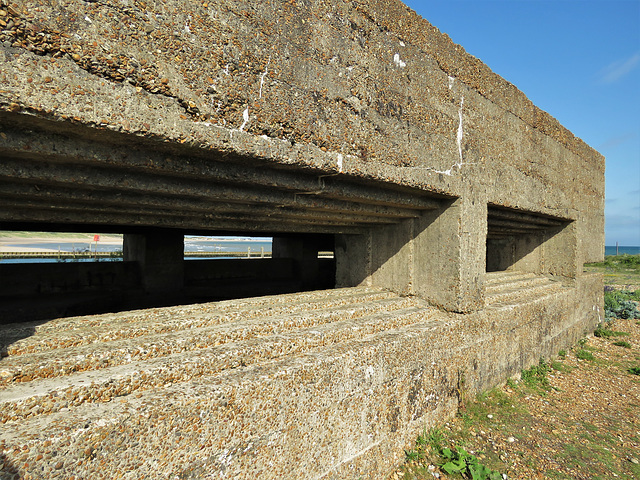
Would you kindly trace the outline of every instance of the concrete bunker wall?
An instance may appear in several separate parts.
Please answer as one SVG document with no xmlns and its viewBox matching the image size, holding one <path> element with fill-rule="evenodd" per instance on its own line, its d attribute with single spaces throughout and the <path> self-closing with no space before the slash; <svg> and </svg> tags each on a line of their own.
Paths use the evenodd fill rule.
<svg viewBox="0 0 640 480">
<path fill-rule="evenodd" d="M 535 106 L 519 91 L 402 4 L 371 0 L 334 4 L 270 1 L 257 6 L 240 0 L 211 1 L 206 7 L 182 0 L 120 8 L 117 4 L 67 0 L 60 2 L 18 2 L 7 12 L 16 27 L 1 33 L 3 64 L 0 99 L 6 123 L 34 128 L 34 117 L 53 119 L 56 130 L 74 136 L 70 123 L 91 126 L 93 131 L 83 138 L 106 139 L 108 130 L 134 137 L 116 140 L 131 152 L 152 147 L 161 151 L 229 161 L 245 155 L 266 168 L 302 170 L 316 174 L 316 185 L 296 192 L 320 192 L 338 177 L 405 187 L 461 199 L 474 218 L 490 204 L 576 221 L 579 262 L 597 260 L 602 256 L 603 226 L 603 158 Z M 3 153 L 25 160 L 24 144 L 52 161 L 48 145 L 10 136 Z M 162 172 L 163 163 L 151 158 L 136 168 Z M 15 174 L 21 167 L 6 163 L 6 174 Z M 8 210 L 2 221 L 16 221 L 16 215 Z M 139 144 L 142 138 L 160 140 L 159 144 Z M 92 164 L 100 159 L 87 152 Z M 469 235 L 477 229 L 461 227 Z M 19 177 L 29 173 L 25 164 Z"/>
<path fill-rule="evenodd" d="M 343 439 L 326 447 L 321 462 L 304 455 L 283 436 L 279 460 L 326 479 L 365 471 L 371 477 L 390 470 L 388 455 L 419 430 L 420 425 L 455 409 L 455 372 L 466 368 L 472 390 L 489 387 L 574 341 L 599 321 L 602 279 L 582 273 L 582 263 L 603 258 L 604 161 L 600 155 L 535 106 L 523 94 L 398 1 L 364 0 L 337 2 L 212 0 L 203 5 L 184 0 L 141 3 L 17 0 L 5 11 L 15 27 L 0 32 L 0 196 L 0 229 L 107 229 L 128 234 L 127 257 L 137 263 L 142 284 L 157 294 L 180 287 L 190 267 L 179 260 L 179 232 L 266 234 L 275 236 L 274 258 L 287 270 L 297 260 L 304 283 L 318 271 L 316 235 L 334 239 L 336 285 L 391 296 L 395 302 L 411 301 L 420 318 L 413 325 L 397 327 L 393 313 L 374 318 L 386 329 L 354 341 L 283 358 L 193 384 L 203 392 L 198 401 L 223 421 L 205 425 L 211 436 L 244 445 L 242 438 L 217 429 L 235 413 L 209 390 L 241 394 L 256 412 L 276 412 L 278 403 L 265 405 L 263 392 L 275 392 L 292 406 L 276 419 L 284 425 L 293 414 L 305 415 L 297 431 L 310 436 L 315 424 L 308 405 L 316 405 L 331 420 L 323 434 Z M 237 474 L 244 475 L 259 461 L 264 469 L 275 456 L 266 446 L 253 457 L 239 455 Z M 242 417 L 244 427 L 269 424 L 266 416 Z M 144 232 L 156 227 L 175 232 L 152 240 Z M 448 363 L 440 373 L 430 361 Z M 430 375 L 442 383 L 419 382 Z"/>
</svg>

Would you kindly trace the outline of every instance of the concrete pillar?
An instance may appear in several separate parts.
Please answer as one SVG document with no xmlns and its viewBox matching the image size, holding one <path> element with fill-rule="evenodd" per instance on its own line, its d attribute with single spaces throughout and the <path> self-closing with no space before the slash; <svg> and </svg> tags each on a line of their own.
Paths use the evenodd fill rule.
<svg viewBox="0 0 640 480">
<path fill-rule="evenodd" d="M 336 235 L 336 285 L 340 287 L 366 285 L 383 287 L 402 295 L 417 295 L 447 310 L 457 312 L 471 312 L 484 307 L 483 280 L 485 271 L 486 237 L 486 203 L 469 195 L 462 199 L 442 202 L 440 208 L 424 212 L 420 218 L 407 220 L 395 225 L 372 229 L 366 235 Z"/>
<path fill-rule="evenodd" d="M 426 212 L 420 219 L 414 220 L 417 224 L 414 252 L 415 262 L 415 284 L 414 289 L 416 294 L 449 311 L 465 313 L 474 311 L 484 308 L 483 280 L 486 270 L 486 252 L 487 210 L 486 202 L 469 193 L 465 197 L 442 203 L 439 209 Z"/>
<path fill-rule="evenodd" d="M 318 253 L 321 248 L 325 240 L 324 236 L 301 235 L 299 236 L 273 237 L 272 246 L 272 258 L 286 258 L 293 259 L 296 265 L 295 270 L 300 281 L 302 289 L 313 288 L 319 276 L 319 268 Z"/>
<path fill-rule="evenodd" d="M 139 263 L 141 269 L 143 286 L 147 293 L 167 293 L 176 294 L 181 292 L 184 286 L 184 236 L 181 232 L 167 231 L 152 231 L 139 234 L 124 234 L 123 253 L 124 261 L 135 261 Z"/>
<path fill-rule="evenodd" d="M 371 275 L 372 269 L 371 265 L 372 261 L 371 254 L 371 231 L 365 234 L 355 235 L 344 234 L 335 236 L 336 283 L 336 288 L 363 286 L 371 286 L 372 282 Z"/>
</svg>

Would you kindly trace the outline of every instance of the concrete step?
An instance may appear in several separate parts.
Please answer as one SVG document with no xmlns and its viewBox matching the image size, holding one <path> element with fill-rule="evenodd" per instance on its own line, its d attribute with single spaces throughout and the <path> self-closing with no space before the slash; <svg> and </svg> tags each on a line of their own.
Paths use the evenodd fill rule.
<svg viewBox="0 0 640 480">
<path fill-rule="evenodd" d="M 544 276 L 537 276 L 533 274 L 514 272 L 497 272 L 487 274 L 485 300 L 487 307 L 492 307 L 499 308 L 513 305 L 524 302 L 528 302 L 563 291 L 565 287 L 561 281 Z"/>
<path fill-rule="evenodd" d="M 109 401 L 79 387 L 40 396 L 35 403 L 29 404 L 31 397 L 4 402 L 1 411 L 16 407 L 24 408 L 21 414 L 1 421 L 0 441 L 9 457 L 48 478 L 56 478 L 56 465 L 72 463 L 76 478 L 116 478 L 124 472 L 131 478 L 210 478 L 228 475 L 234 478 L 350 478 L 347 471 L 329 475 L 326 468 L 338 469 L 354 453 L 350 445 L 356 442 L 356 453 L 378 447 L 383 434 L 368 427 L 369 423 L 395 429 L 400 416 L 453 414 L 457 400 L 439 397 L 450 390 L 444 373 L 432 362 L 432 370 L 415 369 L 413 361 L 425 352 L 426 344 L 442 349 L 444 320 L 437 318 L 404 325 L 395 323 L 388 314 L 386 322 L 372 317 L 368 323 L 376 331 L 362 332 L 363 323 L 356 322 L 352 336 L 334 343 L 325 343 L 300 354 L 291 354 L 213 373 L 203 370 L 190 381 L 158 381 L 154 387 L 112 397 Z M 350 452 L 308 475 L 309 466 L 282 459 L 282 445 L 291 443 L 306 449 L 310 445 L 324 456 L 332 457 L 344 447 Z M 274 460 L 260 469 L 252 468 L 256 453 L 265 449 Z M 409 396 L 401 411 L 394 399 L 399 395 Z M 408 387 L 398 386 L 398 376 L 410 378 Z M 177 373 L 186 358 L 179 357 L 173 366 Z M 343 328 L 334 336 L 342 338 L 349 329 Z M 147 374 L 144 381 L 153 383 L 155 377 Z M 406 311 L 407 318 L 421 314 Z M 393 438 L 392 445 L 407 441 Z M 427 314 L 439 314 L 426 306 Z M 312 329 L 306 335 L 319 337 Z M 235 471 L 250 472 L 239 476 Z M 319 436 L 326 428 L 330 433 Z"/>
<path fill-rule="evenodd" d="M 485 295 L 491 295 L 496 294 L 508 289 L 514 290 L 518 289 L 535 288 L 539 286 L 547 285 L 549 282 L 549 278 L 538 276 L 520 276 L 516 277 L 515 276 L 505 279 L 499 283 L 493 283 L 486 286 Z"/>
<path fill-rule="evenodd" d="M 488 287 L 496 284 L 500 284 L 511 281 L 516 281 L 522 279 L 530 279 L 540 277 L 533 273 L 524 272 L 516 271 L 499 271 L 497 272 L 487 272 L 485 276 L 484 284 Z"/>
<path fill-rule="evenodd" d="M 217 374 L 225 370 L 249 366 L 276 359 L 327 348 L 335 344 L 364 339 L 368 336 L 420 322 L 426 322 L 437 311 L 416 301 L 405 303 L 405 308 L 383 312 L 379 311 L 363 316 L 314 325 L 269 335 L 224 343 L 194 351 L 173 353 L 144 360 L 133 361 L 122 365 L 93 369 L 61 376 L 53 376 L 7 385 L 0 393 L 0 422 L 16 421 L 39 415 L 48 415 L 64 409 L 72 409 L 87 403 L 108 403 L 114 398 Z"/>
<path fill-rule="evenodd" d="M 45 351 L 57 348 L 66 348 L 153 334 L 204 327 L 236 320 L 279 315 L 283 313 L 307 312 L 318 309 L 326 309 L 347 305 L 366 304 L 373 301 L 395 297 L 392 293 L 378 289 L 363 287 L 348 289 L 339 289 L 283 295 L 278 295 L 244 299 L 240 302 L 234 300 L 203 304 L 147 309 L 119 313 L 56 319 L 46 322 L 32 322 L 0 325 L 0 349 L 4 357 Z"/>
<path fill-rule="evenodd" d="M 481 369 L 488 351 L 520 356 L 511 335 L 536 335 L 542 328 L 523 317 L 517 307 L 469 316 L 443 312 L 414 297 L 403 297 L 370 287 L 341 290 L 252 299 L 122 313 L 61 320 L 39 325 L 18 351 L 0 360 L 0 377 L 12 377 L 0 390 L 0 453 L 5 457 L 5 470 L 38 478 L 63 478 L 70 470 L 78 478 L 302 478 L 384 478 L 389 466 L 366 477 L 371 470 L 351 471 L 351 460 L 371 454 L 371 464 L 401 452 L 400 446 L 415 440 L 416 432 L 457 411 L 460 374 L 476 358 Z M 57 327 L 68 340 L 45 348 L 29 350 L 43 339 L 54 342 Z M 509 334 L 496 334 L 495 325 L 510 324 Z M 473 380 L 486 382 L 488 368 Z M 92 338 L 74 345 L 74 336 Z M 302 455 L 311 447 L 313 455 Z"/>
<path fill-rule="evenodd" d="M 250 316 L 237 318 L 237 313 L 232 319 L 227 315 L 213 314 L 207 317 L 209 321 L 198 321 L 199 327 L 193 327 L 193 323 L 182 324 L 174 323 L 170 332 L 155 333 L 144 318 L 137 324 L 129 324 L 130 337 L 126 338 L 124 332 L 118 330 L 118 336 L 109 331 L 97 335 L 92 326 L 88 327 L 93 337 L 99 336 L 100 340 L 75 346 L 68 338 L 55 338 L 55 331 L 43 335 L 49 343 L 58 342 L 49 350 L 10 356 L 2 361 L 0 386 L 15 382 L 68 375 L 73 373 L 119 366 L 169 355 L 193 353 L 211 346 L 254 339 L 269 335 L 283 334 L 300 329 L 309 328 L 334 322 L 374 316 L 386 312 L 394 312 L 417 306 L 418 299 L 396 297 L 379 299 L 374 295 L 367 295 L 368 302 L 362 304 L 363 296 L 343 297 L 342 302 L 351 297 L 353 302 L 338 306 L 329 301 L 323 303 L 323 308 L 316 308 L 320 302 L 311 305 L 308 310 L 301 309 L 299 305 L 290 305 L 286 314 L 283 308 L 269 307 L 250 311 Z M 78 325 L 73 337 L 82 335 L 82 330 Z M 35 342 L 38 334 L 30 339 Z"/>
</svg>

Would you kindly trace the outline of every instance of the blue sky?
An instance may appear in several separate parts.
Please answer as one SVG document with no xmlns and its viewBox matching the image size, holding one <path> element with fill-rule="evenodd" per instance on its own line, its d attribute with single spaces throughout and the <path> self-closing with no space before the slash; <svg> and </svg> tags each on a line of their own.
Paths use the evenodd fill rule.
<svg viewBox="0 0 640 480">
<path fill-rule="evenodd" d="M 606 193 L 605 224 L 606 245 L 640 246 L 640 0 L 405 0 L 406 4 L 501 76 L 518 87 L 538 106 L 549 113 L 575 134 L 606 157 Z"/>
</svg>

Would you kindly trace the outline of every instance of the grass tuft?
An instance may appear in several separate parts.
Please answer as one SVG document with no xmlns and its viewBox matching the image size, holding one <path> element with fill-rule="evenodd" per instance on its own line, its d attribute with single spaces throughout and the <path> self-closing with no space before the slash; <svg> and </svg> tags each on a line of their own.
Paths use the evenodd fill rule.
<svg viewBox="0 0 640 480">
<path fill-rule="evenodd" d="M 594 355 L 590 352 L 589 351 L 582 348 L 581 348 L 575 354 L 578 359 L 585 360 L 594 361 L 595 359 Z"/>
<path fill-rule="evenodd" d="M 551 368 L 542 357 L 540 359 L 538 365 L 522 371 L 522 382 L 529 387 L 534 388 L 540 388 L 546 391 L 550 389 L 549 381 L 547 376 L 550 372 Z"/>
<path fill-rule="evenodd" d="M 601 324 L 600 323 L 594 332 L 594 336 L 602 338 L 606 338 L 622 336 L 629 336 L 629 333 L 620 331 L 614 331 Z"/>
</svg>

